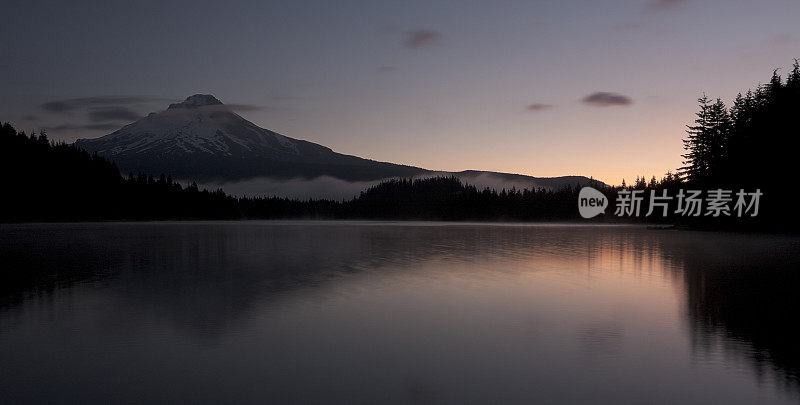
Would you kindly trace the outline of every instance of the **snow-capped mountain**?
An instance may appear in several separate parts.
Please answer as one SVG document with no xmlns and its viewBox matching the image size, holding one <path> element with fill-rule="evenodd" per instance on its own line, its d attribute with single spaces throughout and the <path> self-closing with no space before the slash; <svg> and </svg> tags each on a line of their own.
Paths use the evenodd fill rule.
<svg viewBox="0 0 800 405">
<path fill-rule="evenodd" d="M 171 104 L 166 111 L 150 114 L 146 117 L 106 136 L 95 140 L 81 140 L 79 146 L 105 154 L 118 155 L 148 153 L 164 156 L 172 156 L 186 154 L 210 154 L 229 157 L 236 156 L 282 154 L 299 155 L 299 148 L 296 142 L 277 133 L 260 128 L 234 113 L 213 96 L 197 94 L 188 98 L 184 102 Z"/>
<path fill-rule="evenodd" d="M 197 94 L 189 97 L 183 102 L 172 104 L 164 111 L 153 113 L 110 134 L 96 139 L 79 139 L 75 145 L 90 152 L 96 152 L 115 161 L 123 172 L 168 173 L 179 178 L 208 179 L 242 179 L 263 176 L 282 178 L 291 177 L 312 177 L 327 175 L 348 180 L 371 180 L 389 177 L 418 175 L 428 171 L 419 168 L 375 161 L 337 153 L 326 147 L 310 142 L 291 138 L 257 126 L 237 114 L 212 95 Z"/>
<path fill-rule="evenodd" d="M 260 127 L 241 117 L 212 95 L 196 94 L 179 103 L 171 104 L 166 110 L 151 114 L 112 133 L 96 139 L 79 139 L 75 146 L 107 157 L 116 162 L 122 173 L 168 174 L 179 179 L 189 179 L 202 182 L 215 181 L 224 182 L 245 180 L 260 177 L 267 177 L 275 179 L 314 178 L 325 176 L 351 181 L 373 181 L 387 178 L 438 175 L 454 175 L 466 182 L 480 187 L 507 188 L 528 188 L 532 187 L 559 188 L 569 185 L 588 184 L 591 180 L 582 176 L 540 178 L 522 175 L 479 171 L 447 172 L 433 171 L 416 167 L 376 161 L 338 153 L 322 145 L 288 137 Z"/>
</svg>

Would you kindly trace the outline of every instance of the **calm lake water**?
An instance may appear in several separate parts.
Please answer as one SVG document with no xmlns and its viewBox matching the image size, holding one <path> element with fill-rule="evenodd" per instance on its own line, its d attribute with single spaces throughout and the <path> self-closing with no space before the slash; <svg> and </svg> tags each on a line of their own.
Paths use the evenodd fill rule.
<svg viewBox="0 0 800 405">
<path fill-rule="evenodd" d="M 56 402 L 281 403 L 797 403 L 800 399 L 800 336 L 798 332 L 800 245 L 799 237 L 657 230 L 631 226 L 587 226 L 348 222 L 193 222 L 185 223 L 133 223 L 0 225 L 0 403 Z"/>
</svg>

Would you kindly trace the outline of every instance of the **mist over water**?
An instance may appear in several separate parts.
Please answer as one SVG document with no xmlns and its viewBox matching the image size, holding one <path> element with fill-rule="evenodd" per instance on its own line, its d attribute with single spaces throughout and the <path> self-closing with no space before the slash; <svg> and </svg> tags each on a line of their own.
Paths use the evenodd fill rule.
<svg viewBox="0 0 800 405">
<path fill-rule="evenodd" d="M 297 178 L 293 179 L 277 179 L 262 177 L 240 181 L 220 182 L 207 182 L 198 184 L 200 188 L 205 188 L 211 190 L 222 189 L 227 193 L 239 197 L 245 196 L 252 197 L 283 197 L 295 199 L 318 199 L 349 200 L 356 196 L 361 192 L 387 179 L 373 181 L 353 182 L 327 176 L 322 176 L 312 179 Z"/>
<path fill-rule="evenodd" d="M 108 401 L 168 402 L 441 403 L 796 403 L 800 396 L 800 360 L 796 349 L 797 269 L 800 264 L 800 237 L 664 231 L 627 226 L 278 221 L 256 222 L 54 224 L 0 225 L 0 252 L 5 262 L 0 299 L 0 398 L 3 402 Z"/>
<path fill-rule="evenodd" d="M 278 179 L 266 177 L 259 177 L 251 179 L 238 181 L 211 181 L 199 183 L 198 187 L 210 190 L 223 189 L 226 193 L 239 197 L 245 196 L 252 197 L 283 197 L 297 199 L 319 199 L 348 200 L 357 196 L 363 191 L 382 182 L 393 179 L 388 178 L 371 181 L 348 181 L 329 176 L 321 176 L 311 179 L 302 178 L 286 179 Z M 480 190 L 487 188 L 498 190 L 515 188 L 519 190 L 543 187 L 550 189 L 550 185 L 530 181 L 506 179 L 500 176 L 489 173 L 468 174 L 459 174 L 455 175 L 464 183 L 474 185 Z M 411 177 L 418 179 L 445 176 L 453 176 L 453 173 L 443 172 L 434 172 L 425 175 Z"/>
</svg>

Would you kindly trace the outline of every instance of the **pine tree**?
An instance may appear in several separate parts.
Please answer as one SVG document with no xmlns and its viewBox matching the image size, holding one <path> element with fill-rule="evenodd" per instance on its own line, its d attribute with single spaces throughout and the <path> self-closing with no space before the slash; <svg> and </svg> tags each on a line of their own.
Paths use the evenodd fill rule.
<svg viewBox="0 0 800 405">
<path fill-rule="evenodd" d="M 680 168 L 680 173 L 687 178 L 688 181 L 700 181 L 707 175 L 708 171 L 710 157 L 709 140 L 710 117 L 712 108 L 706 95 L 705 94 L 697 100 L 700 106 L 694 126 L 687 126 L 687 137 L 683 140 L 684 148 L 687 152 L 681 156 L 685 159 L 683 162 L 684 166 Z"/>
<path fill-rule="evenodd" d="M 728 145 L 729 136 L 732 129 L 732 123 L 726 107 L 719 97 L 711 107 L 709 119 L 709 127 L 707 128 L 709 157 L 708 160 L 708 171 L 707 176 L 711 179 L 716 180 L 720 180 L 727 171 Z"/>
<path fill-rule="evenodd" d="M 798 58 L 794 60 L 793 68 L 787 78 L 786 87 L 790 89 L 800 89 L 800 65 L 798 62 Z"/>
</svg>

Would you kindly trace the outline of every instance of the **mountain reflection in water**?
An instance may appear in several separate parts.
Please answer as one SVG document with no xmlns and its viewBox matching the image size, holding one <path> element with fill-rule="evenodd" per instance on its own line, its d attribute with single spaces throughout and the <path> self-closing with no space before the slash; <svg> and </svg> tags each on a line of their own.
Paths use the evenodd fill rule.
<svg viewBox="0 0 800 405">
<path fill-rule="evenodd" d="M 514 403 L 546 398 L 550 402 L 605 400 L 637 403 L 658 392 L 657 402 L 712 400 L 734 401 L 793 402 L 800 398 L 798 335 L 794 327 L 800 306 L 797 294 L 800 237 L 646 230 L 641 227 L 289 221 L 283 222 L 141 223 L 1 225 L 0 334 L 0 399 L 44 402 L 66 397 L 83 400 L 138 398 L 145 401 L 311 401 L 459 402 L 470 399 L 496 399 Z"/>
</svg>

